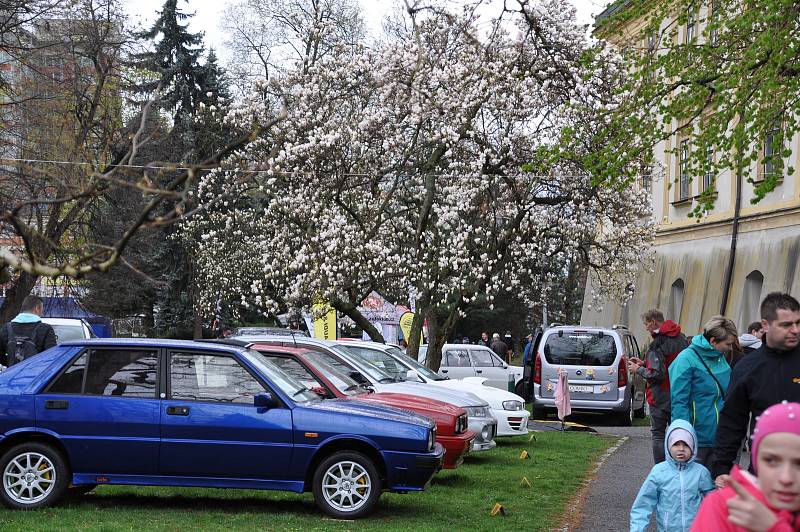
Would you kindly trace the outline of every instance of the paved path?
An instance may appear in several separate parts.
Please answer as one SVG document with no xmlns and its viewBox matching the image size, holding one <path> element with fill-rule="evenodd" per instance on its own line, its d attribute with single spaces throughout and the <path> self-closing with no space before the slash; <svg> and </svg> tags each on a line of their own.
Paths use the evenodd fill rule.
<svg viewBox="0 0 800 532">
<path fill-rule="evenodd" d="M 637 493 L 653 464 L 649 427 L 624 427 L 604 426 L 602 419 L 597 416 L 585 415 L 575 420 L 594 427 L 598 432 L 628 437 L 627 441 L 608 458 L 598 471 L 596 480 L 592 484 L 583 503 L 582 516 L 579 527 L 573 529 L 579 532 L 614 532 L 627 531 L 629 527 L 629 512 Z M 651 529 L 655 531 L 655 526 L 651 525 Z"/>
</svg>

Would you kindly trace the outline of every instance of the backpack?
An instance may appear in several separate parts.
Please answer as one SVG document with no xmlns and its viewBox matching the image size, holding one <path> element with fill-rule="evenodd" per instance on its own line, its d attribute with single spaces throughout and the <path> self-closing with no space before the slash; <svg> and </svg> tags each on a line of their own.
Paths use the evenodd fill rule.
<svg viewBox="0 0 800 532">
<path fill-rule="evenodd" d="M 39 353 L 39 349 L 32 337 L 17 335 L 14 333 L 13 322 L 6 325 L 8 341 L 6 349 L 9 367 Z M 38 323 L 33 331 L 33 336 L 39 326 Z"/>
</svg>

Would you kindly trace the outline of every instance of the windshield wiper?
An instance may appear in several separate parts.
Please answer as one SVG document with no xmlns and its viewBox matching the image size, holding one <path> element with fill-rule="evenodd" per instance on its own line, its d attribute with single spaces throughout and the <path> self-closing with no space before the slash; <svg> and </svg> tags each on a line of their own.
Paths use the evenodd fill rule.
<svg viewBox="0 0 800 532">
<path fill-rule="evenodd" d="M 306 387 L 304 387 L 293 393 L 292 397 L 295 397 L 300 394 L 306 392 L 310 391 L 310 389 Z"/>
<path fill-rule="evenodd" d="M 391 377 L 385 377 L 383 378 L 382 378 L 377 382 L 382 383 L 391 383 L 400 382 L 395 379 Z"/>
<path fill-rule="evenodd" d="M 357 384 L 353 384 L 347 387 L 342 391 L 347 392 L 348 392 L 358 388 L 362 385 Z"/>
</svg>

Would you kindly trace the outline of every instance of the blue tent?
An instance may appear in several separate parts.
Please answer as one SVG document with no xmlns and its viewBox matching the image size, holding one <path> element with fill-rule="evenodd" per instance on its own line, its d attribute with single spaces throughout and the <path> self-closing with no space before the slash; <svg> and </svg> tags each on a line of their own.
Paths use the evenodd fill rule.
<svg viewBox="0 0 800 532">
<path fill-rule="evenodd" d="M 99 337 L 113 337 L 112 323 L 110 319 L 91 312 L 83 308 L 74 297 L 43 297 L 44 309 L 44 317 L 57 318 L 80 318 L 85 320 L 92 328 L 95 334 Z M 2 305 L 4 298 L 0 296 L 0 305 Z"/>
</svg>

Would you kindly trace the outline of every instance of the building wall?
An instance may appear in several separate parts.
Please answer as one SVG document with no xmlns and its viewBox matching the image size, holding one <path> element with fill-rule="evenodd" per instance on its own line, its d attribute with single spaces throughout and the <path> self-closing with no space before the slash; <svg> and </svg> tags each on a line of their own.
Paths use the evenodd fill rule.
<svg viewBox="0 0 800 532">
<path fill-rule="evenodd" d="M 588 325 L 627 324 L 639 339 L 648 337 L 639 317 L 649 308 L 660 308 L 667 318 L 678 322 L 688 335 L 697 334 L 710 317 L 719 313 L 722 300 L 724 279 L 730 253 L 736 195 L 736 175 L 728 169 L 715 176 L 716 205 L 700 220 L 687 216 L 697 204 L 696 198 L 702 190 L 702 176 L 693 176 L 688 199 L 678 197 L 679 160 L 677 153 L 670 153 L 682 139 L 674 135 L 654 146 L 654 154 L 660 168 L 651 184 L 653 215 L 657 223 L 652 271 L 639 273 L 633 297 L 625 306 L 607 300 L 600 309 L 590 303 L 592 279 L 588 278 L 581 322 Z M 792 153 L 785 166 L 795 169 L 793 174 L 785 176 L 775 189 L 759 202 L 752 204 L 754 186 L 748 179 L 757 181 L 762 171 L 759 163 L 755 162 L 745 169 L 742 186 L 740 222 L 734 270 L 725 314 L 735 322 L 740 331 L 757 318 L 759 301 L 770 291 L 786 291 L 800 298 L 800 133 L 787 143 Z M 605 38 L 616 47 L 647 49 L 647 44 L 641 37 L 642 21 L 633 21 L 614 35 L 603 35 L 601 27 L 598 37 Z M 624 10 L 625 2 L 621 0 L 599 17 L 612 14 L 616 6 Z M 679 27 L 677 39 L 684 39 L 685 28 Z M 699 21 L 705 18 L 702 6 Z"/>
</svg>

